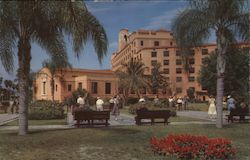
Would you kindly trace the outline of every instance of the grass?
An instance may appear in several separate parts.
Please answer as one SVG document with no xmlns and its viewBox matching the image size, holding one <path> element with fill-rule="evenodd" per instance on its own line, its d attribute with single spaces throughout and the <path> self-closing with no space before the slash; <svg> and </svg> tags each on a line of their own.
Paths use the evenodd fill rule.
<svg viewBox="0 0 250 160">
<path fill-rule="evenodd" d="M 237 157 L 234 159 L 250 159 L 250 155 L 249 151 L 250 147 L 249 139 L 250 133 L 250 129 L 249 124 L 233 124 L 224 127 L 223 129 L 218 129 L 213 125 L 170 125 L 166 126 L 162 125 L 148 126 L 132 126 L 114 127 L 86 128 L 61 130 L 38 131 L 33 129 L 28 136 L 18 136 L 16 131 L 0 131 L 0 159 L 9 160 L 39 160 L 52 159 L 69 160 L 67 159 L 76 160 L 82 159 L 87 160 L 99 159 L 97 160 L 115 160 L 119 159 L 124 160 L 151 160 L 170 159 L 165 157 L 154 155 L 151 151 L 149 144 L 149 140 L 152 136 L 163 137 L 169 134 L 183 134 L 206 135 L 209 137 L 222 137 L 232 139 L 233 146 L 237 148 Z"/>
</svg>

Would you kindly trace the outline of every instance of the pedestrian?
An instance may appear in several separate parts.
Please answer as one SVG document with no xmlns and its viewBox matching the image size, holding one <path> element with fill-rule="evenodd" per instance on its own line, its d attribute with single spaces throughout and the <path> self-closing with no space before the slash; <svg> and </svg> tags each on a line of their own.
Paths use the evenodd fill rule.
<svg viewBox="0 0 250 160">
<path fill-rule="evenodd" d="M 111 114 L 115 116 L 115 120 L 118 120 L 117 117 L 119 114 L 119 107 L 118 106 L 119 102 L 116 96 L 114 98 L 114 105 L 111 113 L 113 113 Z"/>
<path fill-rule="evenodd" d="M 158 104 L 159 103 L 159 99 L 157 94 L 155 97 L 154 95 L 154 100 L 153 100 L 155 104 Z"/>
<path fill-rule="evenodd" d="M 236 103 L 234 98 L 230 95 L 226 98 L 228 98 L 227 103 L 227 107 L 229 112 L 231 112 L 234 108 L 235 110 L 235 105 Z"/>
<path fill-rule="evenodd" d="M 96 106 L 96 110 L 99 111 L 103 111 L 103 107 L 104 101 L 99 97 L 97 97 Z"/>
<path fill-rule="evenodd" d="M 187 96 L 184 96 L 183 100 L 182 104 L 183 102 L 183 108 L 184 110 L 188 110 L 188 100 Z"/>
<path fill-rule="evenodd" d="M 142 96 L 140 96 L 140 98 L 138 102 L 140 103 L 144 103 L 145 102 L 145 98 Z"/>
<path fill-rule="evenodd" d="M 110 108 L 111 112 L 112 111 L 114 106 L 114 97 L 110 97 L 112 98 L 109 100 Z"/>
<path fill-rule="evenodd" d="M 172 96 L 170 96 L 168 100 L 169 104 L 170 109 L 171 108 L 174 107 L 174 100 Z"/>
<path fill-rule="evenodd" d="M 209 103 L 208 115 L 210 119 L 212 119 L 216 118 L 217 111 L 216 113 L 215 99 L 213 96 L 210 96 L 208 103 Z"/>
<path fill-rule="evenodd" d="M 178 97 L 177 102 L 177 110 L 180 110 L 178 111 L 182 110 L 182 98 L 180 97 Z"/>
<path fill-rule="evenodd" d="M 12 115 L 14 112 L 14 104 L 15 102 L 13 98 L 11 97 L 9 101 L 9 105 L 11 110 Z"/>
<path fill-rule="evenodd" d="M 87 92 L 84 97 L 82 94 L 81 96 L 80 94 L 77 100 L 77 104 L 78 104 L 80 109 L 87 109 L 85 104 L 85 100 L 87 96 Z"/>
</svg>

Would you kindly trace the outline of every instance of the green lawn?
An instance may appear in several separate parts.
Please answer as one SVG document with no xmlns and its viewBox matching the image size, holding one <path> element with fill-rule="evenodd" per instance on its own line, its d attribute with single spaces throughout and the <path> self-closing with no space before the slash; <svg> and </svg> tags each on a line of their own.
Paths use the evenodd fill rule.
<svg viewBox="0 0 250 160">
<path fill-rule="evenodd" d="M 18 136 L 16 131 L 0 131 L 0 159 L 7 160 L 44 160 L 48 159 L 73 160 L 78 160 L 82 159 L 87 160 L 115 160 L 119 159 L 124 160 L 156 160 L 165 159 L 165 157 L 153 155 L 149 146 L 149 139 L 153 136 L 162 137 L 169 134 L 183 134 L 206 135 L 209 137 L 222 137 L 232 139 L 233 146 L 237 148 L 237 157 L 234 159 L 240 159 L 245 160 L 250 159 L 250 145 L 249 141 L 250 133 L 250 128 L 249 124 L 233 124 L 224 127 L 223 129 L 218 129 L 213 125 L 170 125 L 166 126 L 162 125 L 148 126 L 134 126 L 114 127 L 86 128 L 62 130 L 38 131 L 33 131 L 27 136 Z"/>
</svg>

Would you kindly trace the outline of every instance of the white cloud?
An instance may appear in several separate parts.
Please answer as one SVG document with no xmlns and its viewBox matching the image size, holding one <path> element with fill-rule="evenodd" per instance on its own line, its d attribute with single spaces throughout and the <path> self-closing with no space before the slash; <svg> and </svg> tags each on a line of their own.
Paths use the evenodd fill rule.
<svg viewBox="0 0 250 160">
<path fill-rule="evenodd" d="M 145 29 L 156 29 L 170 27 L 172 19 L 174 18 L 179 11 L 183 9 L 184 8 L 178 8 L 178 9 L 166 11 L 161 15 L 159 16 L 157 16 L 151 19 L 151 20 L 147 26 L 143 27 Z M 166 28 L 169 29 L 171 28 Z"/>
</svg>

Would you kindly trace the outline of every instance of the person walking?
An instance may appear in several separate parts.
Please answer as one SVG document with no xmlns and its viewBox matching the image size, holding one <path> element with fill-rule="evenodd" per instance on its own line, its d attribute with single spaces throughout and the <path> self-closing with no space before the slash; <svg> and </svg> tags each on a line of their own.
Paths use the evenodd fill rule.
<svg viewBox="0 0 250 160">
<path fill-rule="evenodd" d="M 209 103 L 208 115 L 210 119 L 215 119 L 216 117 L 217 111 L 216 113 L 215 99 L 213 96 L 210 96 L 208 103 Z"/>
<path fill-rule="evenodd" d="M 229 95 L 227 98 L 228 98 L 227 103 L 227 107 L 229 112 L 231 112 L 234 108 L 235 110 L 235 106 L 236 102 L 234 98 Z"/>
<path fill-rule="evenodd" d="M 115 116 L 115 120 L 118 120 L 117 117 L 119 114 L 119 107 L 118 106 L 119 102 L 116 96 L 114 98 L 114 105 L 111 113 L 113 113 L 111 114 Z"/>
<path fill-rule="evenodd" d="M 103 107 L 104 101 L 99 97 L 97 97 L 96 106 L 96 110 L 99 111 L 103 111 Z"/>
</svg>

